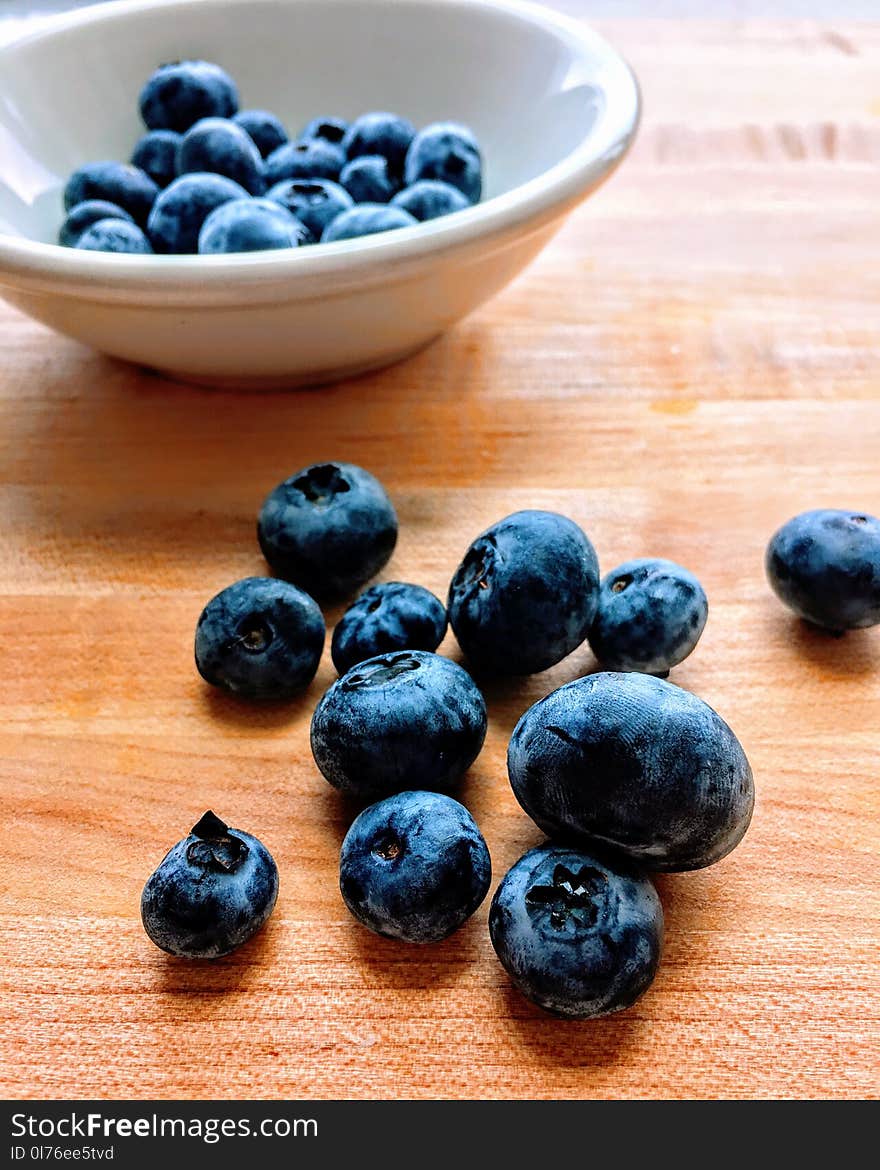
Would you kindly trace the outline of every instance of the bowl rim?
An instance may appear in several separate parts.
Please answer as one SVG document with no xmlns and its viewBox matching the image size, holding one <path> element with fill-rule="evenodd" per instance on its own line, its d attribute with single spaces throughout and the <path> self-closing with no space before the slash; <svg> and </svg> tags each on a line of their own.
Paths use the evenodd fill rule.
<svg viewBox="0 0 880 1170">
<path fill-rule="evenodd" d="M 118 294 L 128 291 L 182 293 L 227 301 L 245 286 L 315 278 L 364 284 L 387 279 L 388 265 L 421 261 L 427 256 L 528 229 L 536 231 L 582 199 L 609 176 L 626 155 L 634 139 L 642 112 L 638 82 L 628 62 L 590 25 L 527 0 L 393 0 L 396 6 L 497 10 L 542 28 L 573 48 L 581 61 L 589 55 L 601 64 L 589 76 L 606 97 L 598 116 L 572 152 L 536 177 L 463 211 L 390 232 L 298 249 L 219 255 L 114 254 L 83 251 L 0 232 L 0 284 L 7 275 L 57 291 L 80 289 L 87 285 Z M 82 26 L 122 20 L 135 13 L 166 8 L 192 8 L 218 0 L 116 0 L 49 16 L 0 47 L 0 62 L 26 44 L 53 38 Z M 338 0 L 320 0 L 323 7 Z M 284 0 L 292 6 L 301 0 Z"/>
</svg>

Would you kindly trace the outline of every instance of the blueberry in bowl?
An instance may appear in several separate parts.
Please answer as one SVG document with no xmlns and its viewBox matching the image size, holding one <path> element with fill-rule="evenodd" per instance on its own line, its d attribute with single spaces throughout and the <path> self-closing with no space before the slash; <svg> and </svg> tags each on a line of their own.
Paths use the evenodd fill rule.
<svg viewBox="0 0 880 1170">
<path fill-rule="evenodd" d="M 320 240 L 325 228 L 342 212 L 354 206 L 353 198 L 342 186 L 330 180 L 320 179 L 282 180 L 270 188 L 266 197 L 280 204 L 304 225 L 315 240 Z"/>
<path fill-rule="evenodd" d="M 444 182 L 460 190 L 470 203 L 478 202 L 482 193 L 482 157 L 476 137 L 468 127 L 454 123 L 437 123 L 424 128 L 416 135 L 407 151 L 404 174 L 406 184 L 411 185 L 422 180 L 435 180 Z"/>
<path fill-rule="evenodd" d="M 283 144 L 265 159 L 265 176 L 267 184 L 272 186 L 286 179 L 301 179 L 305 180 L 322 179 L 337 180 L 345 164 L 345 155 L 340 147 L 320 137 Z"/>
<path fill-rule="evenodd" d="M 362 925 L 385 937 L 413 943 L 432 943 L 449 937 L 476 911 L 488 892 L 491 879 L 491 861 L 485 841 L 467 808 L 447 795 L 426 791 L 405 791 L 368 807 L 355 819 L 342 844 L 340 856 L 340 889 L 347 908 Z"/>
<path fill-rule="evenodd" d="M 247 109 L 238 112 L 233 119 L 236 124 L 248 133 L 260 152 L 261 156 L 265 158 L 288 141 L 287 133 L 280 119 L 271 111 L 260 109 Z"/>
<path fill-rule="evenodd" d="M 400 208 L 377 203 L 361 203 L 343 212 L 328 224 L 321 237 L 323 243 L 354 239 L 365 236 L 388 232 L 401 228 L 417 226 L 418 221 L 407 212 Z"/>
<path fill-rule="evenodd" d="M 212 173 L 194 173 L 180 176 L 159 194 L 152 208 L 147 225 L 147 233 L 155 252 L 178 254 L 197 253 L 200 230 L 211 212 L 226 202 L 247 198 L 248 192 L 237 183 L 227 177 Z"/>
<path fill-rule="evenodd" d="M 364 155 L 346 163 L 340 174 L 339 182 L 348 192 L 356 203 L 388 203 L 399 189 L 400 183 L 396 176 L 390 171 L 387 159 L 378 155 Z"/>
<path fill-rule="evenodd" d="M 145 125 L 151 130 L 163 129 L 184 133 L 199 120 L 207 117 L 230 118 L 238 111 L 238 90 L 231 76 L 220 66 L 202 59 L 164 63 L 152 73 L 141 90 L 139 101 L 140 113 Z"/>
<path fill-rule="evenodd" d="M 85 201 L 102 200 L 118 206 L 130 214 L 136 223 L 143 227 L 146 223 L 160 189 L 146 173 L 135 166 L 112 161 L 102 161 L 83 165 L 72 173 L 65 186 L 63 196 L 64 209 L 68 212 Z"/>
<path fill-rule="evenodd" d="M 371 587 L 364 591 L 346 611 L 334 629 L 331 646 L 332 661 L 340 676 L 358 663 L 374 656 L 400 650 L 415 649 L 435 651 L 444 638 L 447 627 L 447 614 L 445 606 L 436 596 L 422 586 L 399 582 L 386 582 Z"/>
<path fill-rule="evenodd" d="M 253 140 L 245 130 L 231 120 L 216 118 L 205 118 L 195 123 L 181 138 L 178 146 L 176 163 L 178 175 L 193 173 L 209 173 L 222 175 L 236 182 L 252 195 L 260 195 L 265 191 L 266 179 L 262 158 Z"/>
<path fill-rule="evenodd" d="M 199 254 L 240 253 L 302 246 L 311 242 L 311 233 L 288 210 L 275 201 L 263 198 L 233 200 L 223 203 L 210 213 L 200 229 L 198 245 Z"/>
<path fill-rule="evenodd" d="M 348 162 L 366 156 L 381 156 L 386 160 L 389 173 L 394 176 L 402 176 L 408 151 L 416 133 L 416 127 L 407 119 L 391 112 L 371 112 L 360 116 L 349 126 L 341 145 Z"/>
<path fill-rule="evenodd" d="M 425 179 L 417 181 L 396 194 L 391 200 L 391 205 L 402 209 L 421 222 L 441 217 L 467 208 L 472 205 L 469 199 L 456 187 L 442 181 Z"/>
<path fill-rule="evenodd" d="M 177 177 L 177 154 L 182 136 L 174 131 L 158 129 L 149 131 L 140 138 L 134 148 L 131 158 L 131 164 L 146 173 L 159 188 L 164 188 Z"/>
<path fill-rule="evenodd" d="M 144 232 L 136 225 L 114 217 L 101 219 L 88 226 L 79 236 L 73 246 L 78 249 L 109 253 L 151 254 L 153 250 Z"/>
<path fill-rule="evenodd" d="M 85 231 L 100 220 L 114 219 L 134 224 L 134 220 L 129 213 L 117 205 L 103 200 L 88 200 L 74 206 L 67 216 L 59 232 L 59 245 L 73 247 Z"/>
</svg>

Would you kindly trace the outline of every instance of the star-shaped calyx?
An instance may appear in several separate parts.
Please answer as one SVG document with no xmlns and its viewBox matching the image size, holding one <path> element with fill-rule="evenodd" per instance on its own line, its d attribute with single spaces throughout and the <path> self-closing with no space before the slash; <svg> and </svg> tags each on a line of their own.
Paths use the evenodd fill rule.
<svg viewBox="0 0 880 1170">
<path fill-rule="evenodd" d="M 598 915 L 597 899 L 607 882 L 606 876 L 602 871 L 590 866 L 583 866 L 575 873 L 559 863 L 553 870 L 552 884 L 531 886 L 524 897 L 528 907 L 549 909 L 551 926 L 559 930 L 564 929 L 570 920 L 573 926 L 589 927 L 595 923 Z"/>
<path fill-rule="evenodd" d="M 238 837 L 231 834 L 227 825 L 211 811 L 207 811 L 191 830 L 191 835 L 198 838 L 188 846 L 186 857 L 189 862 L 224 872 L 233 872 L 248 854 L 247 844 Z"/>
</svg>

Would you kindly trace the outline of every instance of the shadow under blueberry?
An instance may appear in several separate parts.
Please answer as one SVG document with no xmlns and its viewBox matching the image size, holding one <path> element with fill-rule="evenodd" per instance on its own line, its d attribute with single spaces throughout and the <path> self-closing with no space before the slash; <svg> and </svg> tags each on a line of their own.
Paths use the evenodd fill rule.
<svg viewBox="0 0 880 1170">
<path fill-rule="evenodd" d="M 211 718 L 253 734 L 293 725 L 310 713 L 318 699 L 320 692 L 312 693 L 311 687 L 301 694 L 291 699 L 282 701 L 248 700 L 221 690 L 206 683 L 202 690 L 202 703 Z"/>
<path fill-rule="evenodd" d="M 481 936 L 486 929 L 485 919 L 476 917 L 470 919 L 450 937 L 439 942 L 418 944 L 389 939 L 374 933 L 351 918 L 348 925 L 350 943 L 362 975 L 372 984 L 397 990 L 431 990 L 453 985 L 476 969 L 482 953 Z"/>
<path fill-rule="evenodd" d="M 837 633 L 822 629 L 798 618 L 781 615 L 776 624 L 777 637 L 784 642 L 801 661 L 805 659 L 827 676 L 842 679 L 875 673 L 880 667 L 880 640 L 877 629 L 860 629 Z"/>
<path fill-rule="evenodd" d="M 199 1016 L 210 1015 L 214 1002 L 220 1010 L 223 1000 L 228 994 L 245 992 L 265 977 L 266 970 L 276 961 L 277 945 L 282 924 L 270 918 L 266 925 L 244 944 L 230 955 L 218 959 L 196 960 L 176 957 L 154 949 L 155 959 L 153 970 L 156 975 L 159 990 L 165 998 L 159 1001 L 173 1011 L 179 1011 L 182 1003 L 197 1001 Z"/>
</svg>

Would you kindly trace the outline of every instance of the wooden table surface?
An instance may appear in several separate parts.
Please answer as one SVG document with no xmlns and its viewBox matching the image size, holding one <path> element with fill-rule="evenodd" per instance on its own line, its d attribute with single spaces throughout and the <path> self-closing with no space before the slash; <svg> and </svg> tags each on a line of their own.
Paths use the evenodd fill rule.
<svg viewBox="0 0 880 1170">
<path fill-rule="evenodd" d="M 0 624 L 0 758 L 3 820 L 0 1090 L 13 1096 L 312 1097 L 874 1096 L 877 1092 L 878 780 L 880 773 L 880 630 L 825 639 L 790 620 L 764 584 L 762 549 L 777 525 L 803 508 L 830 505 L 880 512 L 880 25 L 622 22 L 603 26 L 637 67 L 647 108 L 638 147 L 617 177 L 579 212 L 517 284 L 420 356 L 390 371 L 323 391 L 265 395 L 200 392 L 107 360 L 0 309 Z M 565 1023 L 546 1017 L 512 992 L 486 938 L 486 905 L 454 939 L 426 949 L 375 939 L 350 921 L 337 893 L 337 847 L 352 815 L 313 767 L 307 725 L 317 695 L 333 678 L 328 655 L 308 696 L 288 709 L 258 711 L 207 691 L 192 668 L 192 629 L 203 601 L 230 581 L 262 570 L 253 523 L 264 492 L 301 464 L 325 458 L 357 460 L 384 479 L 400 511 L 401 539 L 387 576 L 418 581 L 440 593 L 471 536 L 517 507 L 554 507 L 584 524 L 606 569 L 631 555 L 662 554 L 690 565 L 707 586 L 712 616 L 696 653 L 672 677 L 713 704 L 739 734 L 754 765 L 759 799 L 751 832 L 737 852 L 709 871 L 661 879 L 669 943 L 656 985 L 634 1009 L 599 1023 Z M 263 838 L 280 864 L 281 895 L 269 928 L 230 959 L 192 966 L 162 956 L 143 935 L 137 903 L 146 874 L 207 807 Z M 595 665 L 585 648 L 545 675 L 491 689 L 489 739 L 462 792 L 487 836 L 497 877 L 540 836 L 515 803 L 504 773 L 505 744 L 517 716 L 538 696 Z"/>
</svg>

